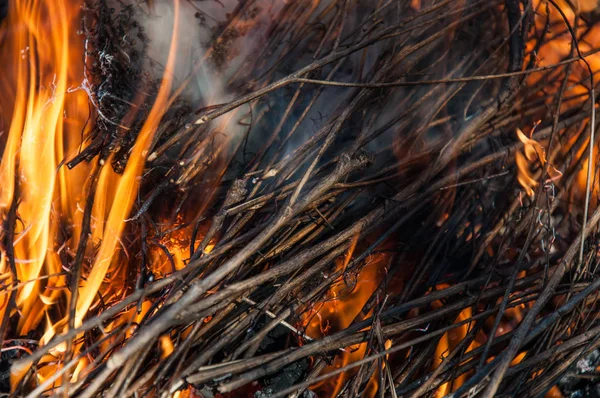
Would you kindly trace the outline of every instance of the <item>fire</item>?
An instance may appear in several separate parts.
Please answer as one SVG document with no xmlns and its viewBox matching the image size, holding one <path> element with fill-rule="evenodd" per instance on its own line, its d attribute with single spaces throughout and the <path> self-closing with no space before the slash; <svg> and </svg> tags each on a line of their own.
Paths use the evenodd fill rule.
<svg viewBox="0 0 600 398">
<path fill-rule="evenodd" d="M 161 357 L 162 359 L 166 358 L 174 351 L 174 347 L 172 339 L 168 336 L 161 336 L 160 341 L 161 351 Z M 189 388 L 184 391 L 178 391 L 173 394 L 173 398 L 187 398 L 191 396 Z"/>
<path fill-rule="evenodd" d="M 563 395 L 560 390 L 557 386 L 553 386 L 546 394 L 545 397 L 548 398 L 563 398 Z"/>
<path fill-rule="evenodd" d="M 585 54 L 585 61 L 579 60 L 573 64 L 569 71 L 569 82 L 566 86 L 561 107 L 561 111 L 573 109 L 589 101 L 590 71 L 594 74 L 597 83 L 597 73 L 600 69 L 600 54 L 592 51 L 600 46 L 600 24 L 596 23 L 583 35 L 580 28 L 578 34 L 583 37 L 578 42 L 578 52 L 571 49 L 572 43 L 571 32 L 566 28 L 565 19 L 575 30 L 576 13 L 595 12 L 599 3 L 595 0 L 582 0 L 575 2 L 560 0 L 554 2 L 560 9 L 561 13 L 551 4 L 544 0 L 533 0 L 532 5 L 533 10 L 543 10 L 543 12 L 534 12 L 534 20 L 537 30 L 542 31 L 547 23 L 561 28 L 550 32 L 550 39 L 545 41 L 534 53 L 535 40 L 530 40 L 527 44 L 527 53 L 535 57 L 534 62 L 537 67 L 544 67 L 553 65 L 572 57 L 577 57 L 579 53 Z M 537 159 L 537 149 L 536 156 L 530 158 L 521 154 L 516 155 L 519 182 L 530 197 L 536 185 L 534 174 L 528 170 L 535 163 L 543 163 L 542 158 Z M 586 160 L 577 174 L 578 185 L 581 191 L 586 190 L 588 162 Z M 535 86 L 546 78 L 546 72 L 535 72 L 528 75 L 526 81 L 528 86 Z M 551 85 L 544 86 L 544 93 L 559 93 L 560 87 L 558 82 Z M 584 146 L 577 156 L 587 158 Z M 556 170 L 549 165 L 548 169 L 549 177 Z M 564 74 L 564 68 L 558 72 L 550 72 L 554 77 L 559 73 Z M 573 142 L 565 143 L 563 154 Z M 547 96 L 548 106 L 554 101 L 551 96 Z M 597 183 L 592 186 L 597 196 Z M 594 159 L 598 149 L 594 148 Z M 528 142 L 519 137 L 524 144 Z M 559 82 L 563 79 L 552 79 Z"/>
<path fill-rule="evenodd" d="M 448 356 L 467 335 L 471 330 L 475 322 L 470 322 L 443 334 L 438 343 L 433 360 L 433 369 L 439 367 L 443 362 L 444 358 Z M 435 397 L 442 397 L 459 388 L 464 382 L 468 375 L 464 374 L 455 379 L 453 383 L 445 383 L 438 388 L 435 393 Z M 472 309 L 469 307 L 461 311 L 455 322 L 459 323 L 472 318 Z M 475 349 L 479 346 L 478 341 L 474 340 L 466 349 L 465 352 Z M 441 307 L 442 303 L 438 301 L 433 303 L 433 307 Z M 442 288 L 449 287 L 439 285 L 438 288 Z"/>
<path fill-rule="evenodd" d="M 459 343 L 465 339 L 475 326 L 475 321 L 469 321 L 458 327 L 443 334 L 438 343 L 433 359 L 432 368 L 435 369 L 442 365 L 443 361 L 452 351 L 458 347 Z M 526 308 L 526 304 L 521 304 L 517 306 L 508 308 L 504 312 L 502 320 L 499 325 L 495 335 L 496 338 L 515 329 L 524 317 Z M 435 397 L 443 397 L 459 389 L 473 372 L 467 372 L 454 379 L 451 383 L 442 384 L 435 392 Z M 463 348 L 465 353 L 483 345 L 489 338 L 489 333 L 479 329 L 469 345 Z M 461 323 L 467 321 L 472 318 L 475 307 L 467 307 L 461 311 L 453 323 Z M 528 352 L 524 351 L 518 354 L 512 361 L 511 366 L 519 364 L 525 357 Z M 494 324 L 495 315 L 486 319 L 485 324 L 487 330 L 491 330 Z M 444 304 L 440 301 L 436 301 L 431 304 L 435 308 L 441 308 Z M 449 284 L 441 284 L 435 287 L 438 290 L 449 288 Z M 525 270 L 518 273 L 518 279 L 524 278 L 526 275 Z M 496 304 L 500 305 L 502 298 L 498 298 Z M 485 361 L 489 362 L 493 358 L 489 358 Z"/>
<path fill-rule="evenodd" d="M 80 294 L 81 298 L 78 302 L 76 314 L 76 324 L 80 324 L 95 298 L 98 290 L 110 266 L 119 243 L 119 238 L 125 225 L 125 221 L 131 210 L 147 154 L 153 136 L 164 113 L 166 106 L 170 99 L 170 94 L 172 83 L 172 72 L 174 68 L 177 49 L 177 28 L 175 28 L 171 37 L 171 46 L 163 80 L 153 106 L 139 134 L 123 175 L 117 175 L 110 167 L 104 167 L 100 177 L 100 182 L 109 179 L 116 188 L 114 195 L 108 198 L 104 197 L 105 207 L 107 211 L 102 242 L 87 280 Z M 175 27 L 178 25 L 178 9 L 179 1 L 175 0 Z M 109 190 L 99 190 L 99 195 L 106 195 Z"/>
<path fill-rule="evenodd" d="M 16 219 L 13 226 L 14 273 L 5 248 L 0 257 L 0 279 L 5 288 L 0 295 L 0 316 L 5 317 L 12 291 L 16 291 L 15 305 L 6 316 L 20 315 L 16 335 L 24 336 L 31 332 L 43 331 L 39 345 L 47 344 L 53 337 L 81 324 L 88 315 L 122 299 L 132 287 L 129 265 L 133 259 L 124 236 L 148 157 L 151 161 L 159 155 L 149 153 L 159 124 L 176 97 L 184 91 L 184 86 L 175 86 L 176 58 L 180 41 L 180 0 L 168 4 L 173 7 L 170 46 L 158 90 L 130 151 L 124 169 L 117 173 L 111 165 L 113 155 L 80 163 L 71 170 L 64 163 L 79 154 L 93 137 L 94 118 L 107 117 L 89 108 L 95 106 L 88 68 L 92 62 L 88 55 L 95 51 L 79 30 L 82 23 L 82 1 L 16 0 L 10 2 L 9 15 L 2 21 L 0 53 L 4 59 L 0 84 L 2 121 L 7 124 L 7 132 L 0 132 L 2 155 L 0 163 L 0 219 Z M 233 130 L 242 112 L 235 111 L 216 122 L 214 131 L 205 138 L 206 151 L 198 151 L 185 161 L 197 167 L 188 167 L 188 173 L 202 173 L 211 165 L 216 171 L 211 196 L 227 168 L 231 141 L 220 131 Z M 159 277 L 184 268 L 190 256 L 190 244 L 193 228 L 189 225 L 156 238 L 156 246 L 148 250 L 148 271 Z M 37 374 L 39 383 L 51 382 L 48 387 L 62 385 L 62 378 L 53 376 L 64 370 L 62 362 L 68 352 L 70 358 L 77 358 L 69 376 L 73 382 L 97 365 L 89 353 L 83 353 L 83 343 L 74 343 L 72 347 L 65 343 L 54 348 L 40 362 L 44 367 Z M 152 301 L 144 300 L 135 307 L 125 310 L 104 326 L 103 333 L 120 332 L 105 339 L 99 346 L 107 353 L 133 334 L 136 324 L 143 320 L 152 307 Z M 137 111 L 133 105 L 123 120 L 104 120 L 114 126 L 116 134 L 126 134 Z M 261 19 L 252 18 L 231 22 L 241 35 L 247 33 Z M 91 204 L 89 239 L 84 243 L 80 242 L 85 221 L 83 215 Z M 24 367 L 12 370 L 11 382 L 14 387 L 30 369 Z M 168 355 L 174 345 L 167 335 L 160 340 L 163 355 Z M 222 103 L 220 82 L 210 95 L 211 100 Z M 70 276 L 80 275 L 78 289 L 72 293 Z M 206 230 L 201 229 L 192 247 L 198 247 Z M 202 250 L 208 254 L 214 246 L 214 237 Z M 242 50 L 243 45 L 236 43 L 230 46 L 232 51 Z M 81 247 L 84 253 L 82 262 L 75 263 Z M 177 183 L 195 176 L 183 173 Z M 211 203 L 208 198 L 201 212 Z"/>
<path fill-rule="evenodd" d="M 82 164 L 70 171 L 63 164 L 64 160 L 79 153 L 82 138 L 91 133 L 87 121 L 90 116 L 84 69 L 84 43 L 77 31 L 81 16 L 81 5 L 79 1 L 24 0 L 11 2 L 8 16 L 2 25 L 3 41 L 1 52 L 3 59 L 1 84 L 3 120 L 10 121 L 0 165 L 0 212 L 5 220 L 14 205 L 20 222 L 15 223 L 14 254 L 16 270 L 16 281 L 3 252 L 1 265 L 2 277 L 6 284 L 14 284 L 18 281 L 37 281 L 20 284 L 16 296 L 16 305 L 20 313 L 18 331 L 22 336 L 37 328 L 42 319 L 46 316 L 47 327 L 41 345 L 66 326 L 69 315 L 63 311 L 49 310 L 60 302 L 68 302 L 71 298 L 63 267 L 68 267 L 79 244 L 83 218 L 82 208 L 91 184 L 96 183 L 88 177 L 99 169 L 96 193 L 91 217 L 93 225 L 88 251 L 95 244 L 100 244 L 94 260 L 80 285 L 76 305 L 75 327 L 81 324 L 89 309 L 97 305 L 99 294 L 106 302 L 123 293 L 115 281 L 125 277 L 120 261 L 123 246 L 120 237 L 133 204 L 149 146 L 171 96 L 172 78 L 170 72 L 174 66 L 178 36 L 175 28 L 163 81 L 151 111 L 140 132 L 123 174 L 116 174 L 110 166 L 110 159 L 97 161 L 93 164 Z M 59 358 L 66 348 L 61 346 L 52 353 Z M 110 271 L 114 283 L 107 284 L 105 278 Z M 2 300 L 5 304 L 2 311 L 6 311 L 7 293 L 5 289 Z M 78 365 L 76 375 L 83 370 Z M 69 223 L 65 234 L 65 220 Z M 178 16 L 175 12 L 175 27 Z"/>
<path fill-rule="evenodd" d="M 348 327 L 369 299 L 379 284 L 383 276 L 381 272 L 387 256 L 383 255 L 372 255 L 365 260 L 367 264 L 354 279 L 354 284 L 350 285 L 344 280 L 344 276 L 330 288 L 328 293 L 329 299 L 319 304 L 318 308 L 313 309 L 304 315 L 304 323 L 307 335 L 313 338 L 318 338 Z M 335 357 L 333 365 L 327 367 L 323 372 L 323 374 L 347 365 L 363 358 L 366 354 L 367 344 L 363 343 L 346 349 Z M 334 397 L 340 392 L 348 380 L 354 375 L 357 371 L 347 371 L 332 379 L 315 385 L 310 388 L 319 394 Z M 347 253 L 336 262 L 336 270 L 345 270 L 349 264 L 355 249 L 358 236 L 355 236 Z M 377 390 L 377 372 L 371 379 L 366 387 L 365 396 L 374 396 Z M 386 343 L 387 347 L 391 346 L 391 341 Z"/>
<path fill-rule="evenodd" d="M 193 234 L 193 228 L 188 225 L 181 224 L 177 220 L 176 228 L 172 228 L 170 233 L 150 240 L 155 242 L 149 252 L 149 267 L 151 272 L 157 277 L 163 276 L 184 268 L 190 256 L 191 237 Z M 198 231 L 196 239 L 193 247 L 198 248 L 203 239 L 203 237 L 206 233 L 206 229 L 201 226 Z M 211 240 L 203 251 L 206 253 L 210 253 L 214 247 L 215 243 Z"/>
<path fill-rule="evenodd" d="M 62 3 L 30 0 L 13 3 L 4 26 L 20 26 L 9 30 L 1 53 L 4 59 L 13 61 L 3 63 L 2 95 L 6 102 L 3 106 L 3 118 L 11 121 L 0 168 L 0 178 L 3 188 L 0 194 L 0 212 L 7 214 L 17 190 L 19 199 L 18 212 L 21 221 L 15 228 L 14 254 L 18 281 L 33 281 L 41 275 L 62 273 L 59 255 L 54 247 L 60 226 L 58 216 L 63 215 L 73 220 L 76 235 L 80 218 L 76 211 L 75 201 L 69 202 L 66 198 L 75 198 L 80 194 L 72 191 L 74 187 L 84 185 L 86 170 L 68 171 L 57 167 L 65 155 L 77 149 L 77 142 L 74 138 L 80 136 L 87 115 L 87 97 L 83 92 L 67 94 L 70 87 L 81 83 L 82 61 L 81 52 L 76 52 L 71 44 L 79 40 L 75 32 L 71 31 L 79 12 L 78 7 Z M 64 290 L 55 288 L 66 284 L 65 277 L 58 276 L 45 283 L 27 283 L 18 290 L 16 303 L 22 314 L 19 325 L 22 335 L 35 328 L 43 316 L 46 303 L 65 296 Z M 32 150 L 20 150 L 23 146 Z"/>
<path fill-rule="evenodd" d="M 17 333 L 22 336 L 39 330 L 39 345 L 44 346 L 55 336 L 81 324 L 90 313 L 123 298 L 130 287 L 127 283 L 129 253 L 123 235 L 136 198 L 147 159 L 154 161 L 159 154 L 149 152 L 163 116 L 174 98 L 174 71 L 179 39 L 180 0 L 174 0 L 174 25 L 163 79 L 150 111 L 137 137 L 122 174 L 115 172 L 108 157 L 81 164 L 70 171 L 63 162 L 81 152 L 83 143 L 91 137 L 94 112 L 89 110 L 90 90 L 86 75 L 86 47 L 77 29 L 81 19 L 81 2 L 74 0 L 16 0 L 11 2 L 8 17 L 2 22 L 0 54 L 3 60 L 0 84 L 2 121 L 7 123 L 6 132 L 0 132 L 2 151 L 0 166 L 0 219 L 14 221 L 14 230 L 1 230 L 15 255 L 8 255 L 6 247 L 0 257 L 0 280 L 4 289 L 0 295 L 0 316 L 19 314 Z M 336 262 L 336 270 L 343 274 L 329 290 L 327 299 L 305 314 L 304 324 L 308 337 L 319 338 L 350 326 L 371 298 L 385 275 L 385 255 L 370 255 L 359 273 L 348 270 L 358 242 L 357 234 L 345 255 Z M 96 358 L 83 351 L 83 343 L 63 343 L 51 349 L 39 362 L 35 382 L 55 388 L 89 373 Z M 533 135 L 534 126 L 529 136 L 517 128 L 515 134 L 524 147 L 515 154 L 519 182 L 529 197 L 533 197 L 540 180 L 540 168 L 547 168 L 547 182 L 554 182 L 563 174 L 552 165 L 553 157 Z M 186 226 L 156 239 L 156 246 L 149 250 L 149 271 L 161 277 L 186 267 L 190 254 L 191 226 Z M 125 309 L 104 325 L 101 331 L 108 337 L 98 345 L 101 352 L 109 352 L 133 334 L 136 326 L 152 313 L 154 302 L 144 297 L 137 305 Z M 225 173 L 227 162 L 218 159 L 232 142 L 222 138 L 208 154 L 199 150 L 185 160 L 191 167 L 174 182 L 190 181 L 211 162 L 218 163 L 219 177 Z M 536 65 L 545 66 L 558 62 L 571 54 L 571 38 L 565 34 L 555 38 L 540 48 Z M 434 369 L 471 331 L 472 321 L 442 335 L 433 360 Z M 339 352 L 325 373 L 364 358 L 368 348 L 366 342 Z M 356 372 L 349 371 L 311 389 L 336 396 Z M 163 360 L 174 352 L 174 333 L 160 336 L 157 347 Z M 82 245 L 84 211 L 90 196 L 92 201 L 90 241 Z M 498 336 L 513 329 L 522 319 L 524 306 L 505 311 L 516 322 L 500 325 Z M 436 390 L 436 396 L 442 396 L 456 390 L 469 376 L 465 374 Z M 600 27 L 595 27 L 586 43 L 581 43 L 581 52 L 600 47 Z M 365 396 L 375 396 L 379 372 L 385 370 L 385 365 L 372 375 L 365 389 Z M 234 124 L 240 116 L 234 112 L 219 120 L 221 131 Z M 475 307 L 467 307 L 457 316 L 455 322 L 464 322 L 472 317 Z M 13 369 L 11 382 L 14 387 L 30 369 Z M 246 34 L 256 22 L 240 20 L 237 34 Z M 598 5 L 594 0 L 580 0 L 579 11 L 589 11 Z M 476 240 L 484 224 L 476 224 L 466 238 L 467 242 Z M 75 358 L 71 373 L 60 374 L 66 357 Z M 127 118 L 115 122 L 116 134 L 127 130 L 130 122 Z M 593 70 L 600 70 L 600 55 L 594 54 L 587 59 Z M 582 83 L 569 88 L 569 94 L 584 94 L 588 91 Z M 576 17 L 565 2 L 557 0 L 572 23 Z M 78 287 L 71 292 L 69 277 L 81 273 Z M 573 77 L 583 81 L 586 73 L 580 62 Z M 538 73 L 528 76 L 528 84 L 536 84 L 543 74 Z M 233 57 L 233 54 L 216 54 L 212 48 L 204 57 Z M 75 260 L 81 245 L 86 259 L 78 265 Z M 413 10 L 421 10 L 422 1 L 414 0 L 409 3 Z M 436 225 L 442 226 L 451 214 L 445 211 Z M 520 363 L 528 353 L 522 351 L 512 364 Z M 474 350 L 480 343 L 474 339 L 465 351 Z M 212 240 L 202 251 L 209 254 L 215 245 Z M 189 390 L 175 392 L 176 397 L 190 396 Z M 553 10 L 550 17 L 558 23 L 560 16 Z M 206 147 L 213 144 L 213 136 L 206 138 Z M 197 247 L 203 238 L 198 237 L 191 247 Z M 387 339 L 383 348 L 390 348 L 393 342 Z M 69 313 L 70 303 L 74 304 L 74 317 Z M 12 308 L 11 293 L 14 289 L 16 293 Z M 217 42 L 221 44 L 228 39 L 221 36 Z M 314 0 L 313 6 L 316 10 L 320 3 Z M 125 327 L 123 333 L 110 334 Z M 574 106 L 570 101 L 562 106 Z M 538 0 L 533 7 L 543 4 Z"/>
<path fill-rule="evenodd" d="M 548 66 L 570 57 L 572 38 L 569 31 L 561 29 L 561 34 L 554 36 L 543 44 L 535 55 L 536 66 Z M 534 14 L 535 24 L 541 31 L 546 23 L 546 4 L 548 7 L 550 22 L 564 28 L 565 23 L 561 14 L 555 7 L 544 0 L 534 0 L 532 6 L 533 10 L 544 10 L 543 12 Z M 568 2 L 564 0 L 554 1 L 566 17 L 569 24 L 573 27 L 575 20 L 575 13 L 569 4 L 573 4 L 581 12 L 590 12 L 598 6 L 597 0 L 581 0 L 577 2 Z M 600 27 L 596 23 L 585 36 L 585 41 L 578 42 L 580 52 L 584 54 L 597 47 L 600 43 L 599 35 Z M 588 73 L 584 62 L 580 60 L 572 71 L 573 81 L 582 82 Z M 593 72 L 600 70 L 600 56 L 597 52 L 585 57 Z M 587 89 L 583 83 L 580 83 L 567 88 L 566 96 L 577 93 L 587 93 Z M 528 76 L 527 83 L 533 85 L 543 78 L 543 73 L 536 72 Z M 528 54 L 534 48 L 535 44 L 533 40 L 528 43 Z M 564 106 L 574 106 L 572 102 Z M 586 97 L 578 99 L 583 102 Z"/>
<path fill-rule="evenodd" d="M 542 167 L 548 163 L 548 181 L 553 181 L 561 177 L 562 173 L 549 163 L 546 154 L 545 150 L 540 143 L 533 139 L 528 137 L 517 127 L 516 132 L 518 138 L 523 144 L 523 152 L 519 151 L 515 152 L 515 158 L 518 171 L 518 181 L 530 197 L 534 197 L 534 188 L 538 185 L 537 181 L 529 170 L 530 166 L 538 163 Z M 537 123 L 532 130 L 531 136 L 537 125 Z"/>
</svg>

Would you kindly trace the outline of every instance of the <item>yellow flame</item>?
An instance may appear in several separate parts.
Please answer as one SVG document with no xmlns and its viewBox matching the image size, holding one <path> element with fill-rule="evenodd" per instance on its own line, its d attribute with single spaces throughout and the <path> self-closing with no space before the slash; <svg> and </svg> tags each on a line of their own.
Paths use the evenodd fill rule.
<svg viewBox="0 0 600 398">
<path fill-rule="evenodd" d="M 80 325 L 89 310 L 98 301 L 98 295 L 115 297 L 123 291 L 125 283 L 104 284 L 109 267 L 119 255 L 120 237 L 133 204 L 149 146 L 169 101 L 176 52 L 179 0 L 175 1 L 175 26 L 163 80 L 152 108 L 139 133 L 123 175 L 118 175 L 108 166 L 82 163 L 72 170 L 62 166 L 62 162 L 80 152 L 81 140 L 91 134 L 86 122 L 90 118 L 87 92 L 81 89 L 84 83 L 84 43 L 77 30 L 81 23 L 81 1 L 20 0 L 9 2 L 8 16 L 0 26 L 0 33 L 3 39 L 0 55 L 4 61 L 0 66 L 0 117 L 10 125 L 6 135 L 0 134 L 2 149 L 0 168 L 0 216 L 4 220 L 17 194 L 19 222 L 15 225 L 14 248 L 18 285 L 16 301 L 20 316 L 17 333 L 22 336 L 36 328 L 46 316 L 46 330 L 40 342 L 45 344 L 66 325 L 66 318 L 52 321 L 50 314 L 65 314 L 65 311 L 46 311 L 49 307 L 68 302 L 70 295 L 63 267 L 68 265 L 63 256 L 72 257 L 78 245 L 81 232 L 82 217 L 89 177 L 94 167 L 101 167 L 92 215 L 92 242 L 102 242 L 91 269 L 82 281 L 76 309 L 76 325 Z M 50 356 L 42 359 L 43 368 L 39 373 L 39 382 L 61 366 L 60 358 L 67 348 L 61 345 L 53 349 Z M 6 285 L 15 284 L 3 254 L 0 260 L 0 276 Z M 28 370 L 28 366 L 12 370 L 11 379 L 13 386 Z M 126 278 L 124 267 L 114 267 L 113 282 Z M 87 361 L 84 357 L 77 365 L 73 375 L 84 373 Z M 11 289 L 5 289 L 0 295 L 0 303 L 6 303 Z"/>
<path fill-rule="evenodd" d="M 172 341 L 170 337 L 165 335 L 160 337 L 161 354 L 161 358 L 163 359 L 169 356 L 174 350 L 174 346 Z"/>
<path fill-rule="evenodd" d="M 139 177 L 144 167 L 149 145 L 151 144 L 152 138 L 165 111 L 172 85 L 172 79 L 177 49 L 178 28 L 172 32 L 171 45 L 162 83 L 153 106 L 141 130 L 131 153 L 128 163 L 122 176 L 116 175 L 106 166 L 100 176 L 103 185 L 107 183 L 105 179 L 117 180 L 110 183 L 117 187 L 114 196 L 108 197 L 105 190 L 97 189 L 101 202 L 106 203 L 109 209 L 100 248 L 86 282 L 81 290 L 76 310 L 76 325 L 81 324 L 83 318 L 92 304 L 107 272 L 119 245 L 119 239 L 125 225 L 125 221 L 131 210 L 139 184 Z M 179 1 L 175 0 L 175 7 L 174 26 L 178 27 L 179 13 Z"/>
<path fill-rule="evenodd" d="M 73 238 L 64 244 L 73 247 L 77 244 L 81 223 L 76 208 L 77 192 L 84 184 L 87 171 L 85 164 L 76 171 L 58 167 L 66 155 L 77 150 L 82 134 L 88 134 L 84 124 L 88 117 L 87 95 L 83 91 L 71 92 L 70 88 L 79 86 L 83 80 L 82 42 L 72 27 L 78 25 L 80 5 L 73 2 L 57 2 L 49 0 L 22 0 L 9 3 L 9 12 L 1 27 L 4 38 L 0 53 L 3 60 L 0 77 L 1 117 L 10 123 L 0 166 L 0 213 L 7 213 L 18 185 L 19 198 L 18 209 L 19 221 L 15 226 L 14 250 L 17 276 L 20 281 L 35 281 L 21 284 L 17 292 L 16 303 L 20 311 L 19 334 L 24 335 L 36 327 L 44 315 L 44 308 L 54 303 L 62 296 L 68 296 L 68 292 L 59 286 L 65 286 L 65 280 L 62 276 L 36 281 L 42 275 L 56 274 L 62 271 L 55 244 L 59 241 L 61 226 L 58 218 L 71 220 Z M 2 269 L 4 277 L 9 271 Z"/>
<path fill-rule="evenodd" d="M 548 162 L 545 151 L 541 144 L 535 140 L 529 138 L 517 127 L 516 132 L 518 138 L 523 144 L 523 151 L 516 151 L 515 155 L 515 159 L 517 166 L 518 173 L 517 177 L 519 182 L 529 196 L 534 196 L 534 189 L 539 184 L 530 171 L 530 167 L 536 164 L 541 166 L 548 165 L 548 181 L 553 181 L 561 177 L 563 174 Z"/>
<path fill-rule="evenodd" d="M 518 180 L 521 185 L 529 196 L 534 196 L 534 189 L 539 183 L 532 177 L 532 173 L 528 170 L 531 165 L 538 161 L 543 166 L 546 160 L 545 151 L 537 141 L 530 139 L 517 127 L 516 134 L 520 141 L 524 144 L 523 148 L 523 152 L 519 151 L 515 152 L 515 158 L 518 170 Z"/>
</svg>

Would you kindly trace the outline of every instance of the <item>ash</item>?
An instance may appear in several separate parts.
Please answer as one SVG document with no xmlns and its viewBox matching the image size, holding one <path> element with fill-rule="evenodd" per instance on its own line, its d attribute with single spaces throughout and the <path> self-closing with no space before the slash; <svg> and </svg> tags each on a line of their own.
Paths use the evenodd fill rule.
<svg viewBox="0 0 600 398">
<path fill-rule="evenodd" d="M 597 348 L 589 354 L 572 365 L 564 376 L 558 383 L 559 388 L 565 397 L 576 398 L 600 398 L 600 374 L 595 370 L 600 364 L 600 352 Z"/>
</svg>

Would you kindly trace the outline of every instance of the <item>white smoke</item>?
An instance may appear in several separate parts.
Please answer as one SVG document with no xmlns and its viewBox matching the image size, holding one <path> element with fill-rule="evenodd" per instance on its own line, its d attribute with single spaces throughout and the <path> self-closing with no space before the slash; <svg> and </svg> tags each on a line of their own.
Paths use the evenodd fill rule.
<svg viewBox="0 0 600 398">
<path fill-rule="evenodd" d="M 149 40 L 144 68 L 157 80 L 163 76 L 174 30 L 177 29 L 177 49 L 173 80 L 173 91 L 183 87 L 181 95 L 195 109 L 227 103 L 244 94 L 230 82 L 256 72 L 247 66 L 255 64 L 255 56 L 267 40 L 271 21 L 287 2 L 283 0 L 260 0 L 241 4 L 239 0 L 179 0 L 179 20 L 175 26 L 176 0 L 153 0 L 142 5 L 137 3 L 135 17 Z M 227 159 L 235 153 L 248 129 L 248 121 L 251 117 L 249 105 L 245 105 L 207 124 L 196 144 L 185 156 L 186 163 L 200 167 L 213 161 L 212 155 Z M 189 176 L 183 174 L 177 182 L 184 182 Z M 189 166 L 187 171 L 197 169 Z"/>
<path fill-rule="evenodd" d="M 223 83 L 208 62 L 203 61 L 214 30 L 219 23 L 223 23 L 226 13 L 233 9 L 235 1 L 229 0 L 220 4 L 214 1 L 207 1 L 195 2 L 179 0 L 179 23 L 177 27 L 177 54 L 173 79 L 173 85 L 175 89 L 185 84 L 184 96 L 193 102 L 198 102 L 201 98 L 220 101 L 225 100 Z M 171 39 L 175 29 L 175 6 L 173 0 L 154 0 L 150 5 L 140 6 L 141 10 L 135 15 L 150 41 L 147 54 L 149 61 L 146 66 L 155 77 L 161 77 L 167 60 L 171 43 Z"/>
<path fill-rule="evenodd" d="M 174 76 L 174 88 L 185 84 L 184 96 L 193 103 L 201 103 L 205 105 L 219 104 L 232 99 L 232 94 L 226 87 L 229 79 L 252 53 L 252 49 L 259 43 L 266 33 L 269 20 L 277 10 L 276 3 L 280 7 L 284 2 L 258 1 L 250 17 L 246 11 L 230 31 L 227 25 L 228 18 L 238 5 L 239 0 L 179 0 L 179 25 L 174 27 L 175 0 L 154 0 L 140 6 L 136 17 L 150 41 L 147 55 L 150 61 L 147 67 L 156 77 L 160 77 L 167 61 L 173 30 L 177 28 L 178 37 L 177 44 L 177 55 Z M 216 47 L 210 47 L 218 36 L 223 44 Z"/>
</svg>

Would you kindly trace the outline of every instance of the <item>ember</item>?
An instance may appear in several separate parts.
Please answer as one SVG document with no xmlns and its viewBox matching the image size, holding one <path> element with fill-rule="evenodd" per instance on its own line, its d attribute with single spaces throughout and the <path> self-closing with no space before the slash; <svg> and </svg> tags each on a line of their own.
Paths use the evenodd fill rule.
<svg viewBox="0 0 600 398">
<path fill-rule="evenodd" d="M 600 383 L 600 324 L 598 320 L 600 191 L 598 182 L 597 73 L 600 69 L 600 7 L 597 1 L 525 0 L 466 1 L 270 0 L 0 0 L 0 221 L 0 391 L 13 396 L 293 397 L 560 396 L 587 393 Z"/>
</svg>

